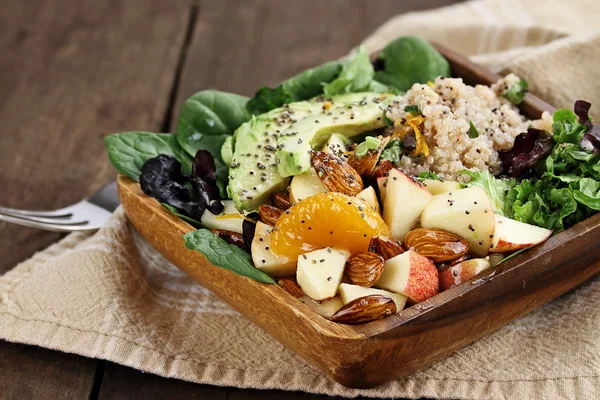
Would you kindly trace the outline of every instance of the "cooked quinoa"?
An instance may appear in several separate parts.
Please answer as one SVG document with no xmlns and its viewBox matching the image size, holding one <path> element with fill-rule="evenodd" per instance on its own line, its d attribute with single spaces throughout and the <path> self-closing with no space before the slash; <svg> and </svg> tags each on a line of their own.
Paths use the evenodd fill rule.
<svg viewBox="0 0 600 400">
<path fill-rule="evenodd" d="M 461 78 L 449 78 L 439 77 L 431 86 L 427 84 L 415 84 L 402 99 L 389 107 L 386 114 L 398 127 L 408 115 L 404 110 L 407 105 L 418 106 L 425 119 L 421 128 L 430 152 L 429 156 L 413 157 L 405 155 L 400 159 L 400 167 L 415 175 L 425 171 L 436 172 L 440 177 L 448 179 L 457 178 L 457 173 L 463 169 L 478 170 L 488 169 L 494 174 L 501 172 L 502 167 L 498 152 L 512 148 L 516 136 L 526 131 L 529 126 L 540 129 L 551 131 L 552 117 L 546 111 L 540 120 L 527 120 L 519 112 L 518 108 L 501 96 L 509 87 L 520 80 L 516 75 L 510 74 L 489 87 L 481 85 L 473 86 L 466 85 Z M 470 121 L 480 134 L 475 138 L 469 138 Z"/>
</svg>

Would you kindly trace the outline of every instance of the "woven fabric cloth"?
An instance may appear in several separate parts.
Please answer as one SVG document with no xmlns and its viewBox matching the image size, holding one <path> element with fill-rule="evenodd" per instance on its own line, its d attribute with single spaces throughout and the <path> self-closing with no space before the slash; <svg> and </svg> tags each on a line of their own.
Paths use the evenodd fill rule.
<svg viewBox="0 0 600 400">
<path fill-rule="evenodd" d="M 118 210 L 104 228 L 94 235 L 74 233 L 0 277 L 0 338 L 108 360 L 164 376 L 203 383 L 241 387 L 285 389 L 346 396 L 489 399 L 519 398 L 542 399 L 560 398 L 597 399 L 600 393 L 600 278 L 592 279 L 582 286 L 440 361 L 407 377 L 372 390 L 352 390 L 334 383 L 177 269 L 151 248 L 130 227 L 122 210 Z M 391 19 L 364 42 L 370 50 L 376 50 L 398 35 L 418 34 L 451 47 L 500 72 L 512 71 L 529 81 L 531 90 L 555 106 L 572 106 L 575 99 L 582 98 L 600 106 L 600 35 L 595 29 L 600 11 L 599 1 L 498 0 L 472 2 L 426 12 L 407 14 Z"/>
</svg>

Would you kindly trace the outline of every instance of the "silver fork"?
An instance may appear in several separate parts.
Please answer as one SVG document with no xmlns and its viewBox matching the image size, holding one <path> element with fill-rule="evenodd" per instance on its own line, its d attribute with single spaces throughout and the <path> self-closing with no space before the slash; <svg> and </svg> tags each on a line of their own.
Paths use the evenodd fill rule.
<svg viewBox="0 0 600 400">
<path fill-rule="evenodd" d="M 63 232 L 93 230 L 99 229 L 110 216 L 119 204 L 117 192 L 117 182 L 113 181 L 100 189 L 93 195 L 87 199 L 61 209 L 49 211 L 41 211 L 25 210 L 2 207 L 0 207 L 0 221 L 3 221 L 46 230 Z"/>
</svg>

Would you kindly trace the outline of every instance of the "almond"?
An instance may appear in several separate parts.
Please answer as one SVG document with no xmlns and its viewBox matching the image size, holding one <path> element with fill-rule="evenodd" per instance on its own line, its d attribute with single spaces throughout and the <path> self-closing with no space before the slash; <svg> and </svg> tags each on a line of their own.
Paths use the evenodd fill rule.
<svg viewBox="0 0 600 400">
<path fill-rule="evenodd" d="M 348 260 L 346 264 L 345 274 L 350 282 L 353 284 L 365 287 L 373 287 L 379 280 L 384 268 L 384 259 L 381 255 L 371 252 L 354 253 Z"/>
<path fill-rule="evenodd" d="M 337 156 L 323 152 L 317 151 L 312 155 L 312 165 L 321 181 L 327 190 L 331 192 L 338 192 L 349 195 L 355 195 L 361 192 L 364 188 L 363 182 L 361 176 L 346 162 L 341 158 Z"/>
<path fill-rule="evenodd" d="M 396 306 L 393 300 L 386 296 L 377 294 L 358 298 L 346 304 L 333 314 L 331 321 L 344 324 L 360 324 L 384 318 L 396 312 Z"/>
<path fill-rule="evenodd" d="M 363 177 L 368 178 L 374 177 L 376 173 L 376 169 L 380 156 L 382 152 L 389 142 L 390 138 L 382 138 L 381 136 L 379 137 L 381 144 L 378 149 L 374 150 L 369 150 L 367 154 L 362 157 L 358 157 L 355 152 L 352 152 L 348 160 L 348 164 L 355 170 Z"/>
<path fill-rule="evenodd" d="M 287 210 L 291 207 L 291 203 L 289 195 L 287 193 L 279 192 L 281 193 L 277 193 L 273 194 L 272 199 L 275 206 L 283 210 Z"/>
<path fill-rule="evenodd" d="M 374 236 L 371 240 L 369 246 L 369 251 L 380 254 L 384 260 L 387 260 L 405 252 L 403 248 L 399 242 L 383 236 Z"/>
<path fill-rule="evenodd" d="M 245 243 L 242 235 L 236 232 L 229 231 L 225 230 L 216 229 L 212 229 L 211 232 L 222 239 L 226 241 L 227 243 L 235 245 L 239 247 L 244 251 L 248 251 L 248 248 Z"/>
<path fill-rule="evenodd" d="M 302 289 L 294 279 L 290 279 L 284 278 L 286 279 L 279 279 L 277 284 L 293 296 L 299 298 L 304 296 L 304 293 Z"/>
<path fill-rule="evenodd" d="M 283 211 L 282 209 L 269 205 L 260 205 L 258 208 L 259 217 L 260 221 L 264 223 L 269 225 L 274 226 Z"/>
<path fill-rule="evenodd" d="M 415 252 L 428 258 L 435 262 L 445 262 L 455 260 L 466 254 L 470 248 L 469 243 L 458 235 L 441 229 L 427 228 L 419 228 L 411 231 L 405 236 L 405 246 L 415 251 Z"/>
<path fill-rule="evenodd" d="M 387 160 L 381 160 L 375 171 L 375 177 L 383 177 L 388 176 L 390 170 L 393 169 L 393 164 L 391 161 Z"/>
</svg>

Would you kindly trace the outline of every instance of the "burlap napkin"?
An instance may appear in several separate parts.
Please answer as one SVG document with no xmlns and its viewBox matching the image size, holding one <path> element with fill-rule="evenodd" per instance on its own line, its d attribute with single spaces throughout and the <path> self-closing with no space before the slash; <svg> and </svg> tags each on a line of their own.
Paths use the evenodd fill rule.
<svg viewBox="0 0 600 400">
<path fill-rule="evenodd" d="M 503 399 L 600 398 L 600 279 L 594 278 L 578 289 L 533 312 L 439 362 L 410 376 L 373 390 L 350 390 L 332 382 L 170 264 L 136 235 L 120 209 L 96 235 L 73 234 L 21 264 L 0 278 L 0 338 L 108 360 L 160 375 L 209 384 L 259 388 L 276 388 L 347 396 L 471 398 Z M 585 98 L 600 108 L 600 37 L 596 31 L 600 9 L 598 1 L 513 1 L 499 0 L 468 3 L 428 12 L 409 14 L 392 19 L 364 42 L 371 49 L 380 48 L 390 39 L 403 34 L 419 34 L 466 53 L 499 71 L 512 70 L 528 80 L 533 91 L 556 106 L 570 106 L 576 98 Z"/>
</svg>

